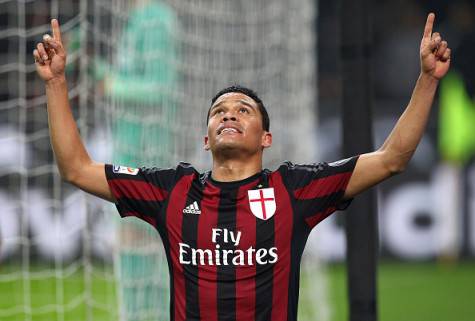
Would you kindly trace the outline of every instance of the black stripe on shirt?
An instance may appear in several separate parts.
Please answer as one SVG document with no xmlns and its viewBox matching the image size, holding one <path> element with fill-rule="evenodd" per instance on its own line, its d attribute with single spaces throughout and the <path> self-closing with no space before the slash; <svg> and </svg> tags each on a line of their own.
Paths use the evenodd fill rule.
<svg viewBox="0 0 475 321">
<path fill-rule="evenodd" d="M 270 321 L 272 316 L 273 294 L 273 286 L 274 264 L 266 264 L 264 265 L 256 264 L 256 275 L 255 280 L 256 284 L 255 288 L 256 294 L 255 319 L 257 321 Z M 256 217 L 256 245 L 255 247 L 256 251 L 261 248 L 269 249 L 275 246 L 275 216 L 274 216 L 267 220 L 263 220 Z M 263 175 L 263 180 L 258 188 L 269 188 L 268 175 Z"/>
<path fill-rule="evenodd" d="M 236 288 L 235 284 L 236 274 L 235 267 L 231 264 L 227 265 L 221 265 L 217 267 L 217 279 L 218 285 L 217 289 L 218 307 L 218 321 L 231 321 L 236 320 Z M 238 188 L 222 188 L 220 195 L 220 200 L 218 210 L 218 221 L 217 228 L 226 233 L 232 232 L 237 234 L 236 227 L 236 203 Z M 230 250 L 234 251 L 236 248 L 231 240 L 228 239 L 228 243 L 224 243 L 223 237 L 217 238 L 217 244 L 219 244 L 222 250 Z"/>
<path fill-rule="evenodd" d="M 184 272 L 186 275 L 185 280 L 186 302 L 186 320 L 200 320 L 199 290 L 198 287 L 198 266 L 193 264 L 183 265 Z M 198 226 L 200 215 L 195 213 L 182 213 L 182 239 L 184 243 L 189 245 L 193 249 L 197 249 L 198 230 Z M 203 185 L 200 184 L 198 175 L 196 176 L 192 183 L 189 192 L 188 190 L 186 205 L 187 207 L 194 204 L 200 204 L 203 197 Z M 185 257 L 186 260 L 191 260 L 191 254 L 190 257 Z"/>
</svg>

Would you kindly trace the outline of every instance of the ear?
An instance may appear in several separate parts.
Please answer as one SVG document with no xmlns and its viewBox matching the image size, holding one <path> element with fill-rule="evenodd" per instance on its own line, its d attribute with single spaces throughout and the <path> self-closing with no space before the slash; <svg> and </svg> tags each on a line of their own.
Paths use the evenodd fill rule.
<svg viewBox="0 0 475 321">
<path fill-rule="evenodd" d="M 208 136 L 205 136 L 204 139 L 204 144 L 203 148 L 207 151 L 211 150 L 210 149 L 209 143 L 209 139 Z"/>
<path fill-rule="evenodd" d="M 263 148 L 267 148 L 271 146 L 272 144 L 272 134 L 270 132 L 264 131 L 264 133 L 262 137 L 261 145 Z"/>
</svg>

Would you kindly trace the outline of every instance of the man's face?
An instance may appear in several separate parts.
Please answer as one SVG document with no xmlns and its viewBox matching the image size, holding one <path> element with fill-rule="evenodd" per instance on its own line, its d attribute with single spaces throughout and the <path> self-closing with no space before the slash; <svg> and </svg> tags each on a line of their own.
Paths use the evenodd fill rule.
<svg viewBox="0 0 475 321">
<path fill-rule="evenodd" d="M 207 135 L 205 138 L 205 149 L 214 152 L 241 152 L 249 153 L 262 152 L 262 149 L 270 146 L 272 141 L 272 137 L 270 133 L 264 130 L 262 124 L 262 116 L 258 106 L 254 100 L 246 95 L 241 93 L 228 93 L 219 97 L 211 107 L 208 125 Z"/>
</svg>

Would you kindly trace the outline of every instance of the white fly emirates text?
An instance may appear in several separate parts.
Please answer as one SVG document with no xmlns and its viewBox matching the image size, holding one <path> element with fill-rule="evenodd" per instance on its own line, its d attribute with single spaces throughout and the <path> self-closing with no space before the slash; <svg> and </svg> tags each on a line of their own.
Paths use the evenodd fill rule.
<svg viewBox="0 0 475 321">
<path fill-rule="evenodd" d="M 272 247 L 268 249 L 264 248 L 257 249 L 252 246 L 245 250 L 238 248 L 241 238 L 241 231 L 233 231 L 226 229 L 212 228 L 211 239 L 212 243 L 215 244 L 215 249 L 196 249 L 185 243 L 179 243 L 179 262 L 183 265 L 201 265 L 218 266 L 222 265 L 247 266 L 273 264 L 277 262 L 278 258 L 277 247 Z M 236 249 L 222 249 L 220 244 L 232 244 Z"/>
</svg>

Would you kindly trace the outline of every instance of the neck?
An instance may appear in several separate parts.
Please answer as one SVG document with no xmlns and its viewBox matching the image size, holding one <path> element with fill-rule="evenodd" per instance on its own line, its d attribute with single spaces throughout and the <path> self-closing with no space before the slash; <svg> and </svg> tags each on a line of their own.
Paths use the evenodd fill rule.
<svg viewBox="0 0 475 321">
<path fill-rule="evenodd" d="M 262 169 L 262 153 L 254 155 L 250 157 L 236 158 L 225 158 L 213 157 L 212 178 L 217 181 L 226 182 L 236 181 L 245 179 L 261 171 Z"/>
</svg>

